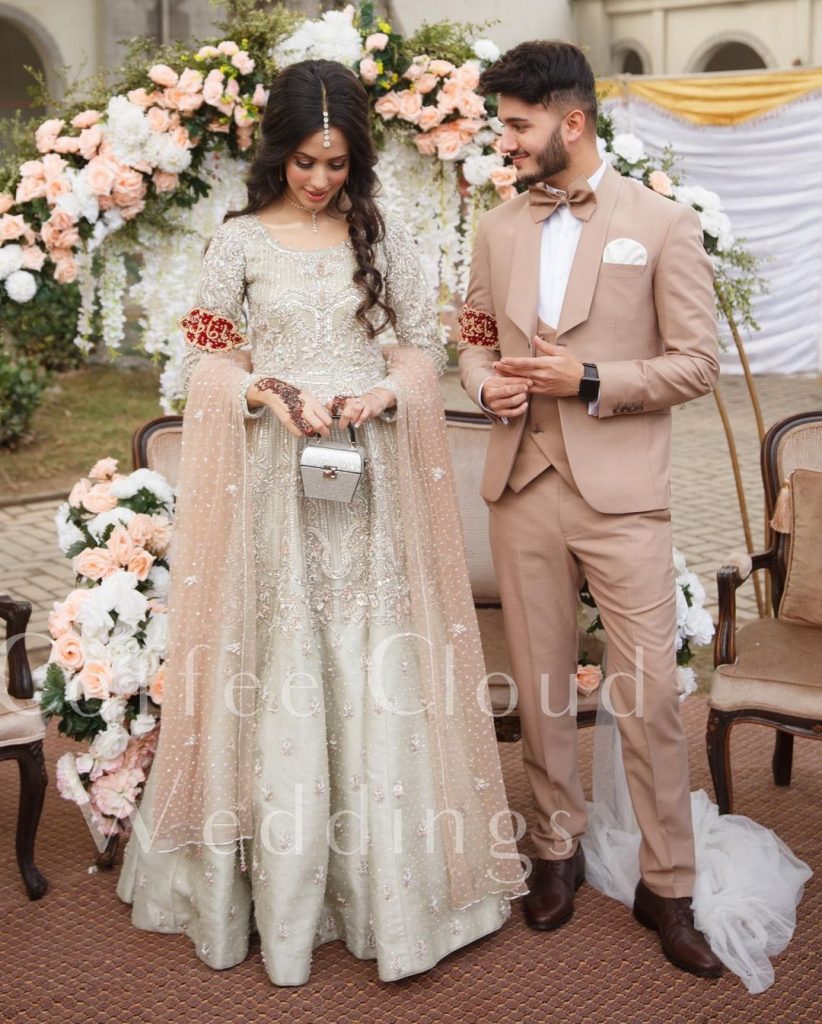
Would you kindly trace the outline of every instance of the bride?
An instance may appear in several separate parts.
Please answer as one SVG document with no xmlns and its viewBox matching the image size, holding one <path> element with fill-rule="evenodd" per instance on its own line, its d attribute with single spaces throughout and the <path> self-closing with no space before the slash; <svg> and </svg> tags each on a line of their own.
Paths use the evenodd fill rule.
<svg viewBox="0 0 822 1024">
<path fill-rule="evenodd" d="M 366 95 L 356 76 L 340 64 L 319 60 L 292 65 L 277 76 L 269 95 L 243 211 L 228 216 L 206 249 L 197 304 L 181 322 L 187 341 L 183 370 L 186 397 L 169 606 L 170 638 L 161 739 L 139 812 L 144 826 L 129 841 L 117 891 L 140 929 L 188 934 L 199 958 L 214 968 L 229 968 L 246 958 L 250 932 L 258 930 L 266 971 L 276 985 L 305 984 L 315 946 L 340 938 L 357 958 L 376 959 L 380 980 L 394 980 L 427 970 L 449 953 L 501 927 L 511 914 L 511 899 L 526 892 L 485 692 L 482 655 L 459 534 L 459 522 L 437 379 L 446 361 L 421 267 L 405 225 L 383 215 L 374 199 L 377 183 Z M 366 464 L 350 502 L 306 496 L 299 467 L 306 446 L 331 441 L 347 447 L 349 425 Z M 382 350 L 378 339 L 391 328 L 399 344 Z"/>
</svg>

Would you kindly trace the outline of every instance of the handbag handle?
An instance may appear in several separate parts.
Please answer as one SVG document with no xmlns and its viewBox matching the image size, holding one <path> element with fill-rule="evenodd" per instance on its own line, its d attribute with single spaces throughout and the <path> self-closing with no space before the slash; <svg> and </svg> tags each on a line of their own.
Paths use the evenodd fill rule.
<svg viewBox="0 0 822 1024">
<path fill-rule="evenodd" d="M 347 428 L 350 443 L 353 448 L 359 448 L 353 426 L 349 421 Z M 319 444 L 319 435 L 315 435 L 315 437 L 309 439 L 308 443 L 313 444 Z M 334 420 L 339 420 L 341 416 L 335 415 L 331 417 Z"/>
</svg>

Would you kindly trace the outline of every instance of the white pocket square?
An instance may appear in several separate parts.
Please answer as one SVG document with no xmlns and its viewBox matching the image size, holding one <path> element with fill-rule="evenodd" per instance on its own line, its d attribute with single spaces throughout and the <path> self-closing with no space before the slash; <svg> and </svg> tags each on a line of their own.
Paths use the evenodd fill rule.
<svg viewBox="0 0 822 1024">
<path fill-rule="evenodd" d="M 636 265 L 647 265 L 647 251 L 641 243 L 629 238 L 617 238 L 609 242 L 603 251 L 602 263 Z"/>
</svg>

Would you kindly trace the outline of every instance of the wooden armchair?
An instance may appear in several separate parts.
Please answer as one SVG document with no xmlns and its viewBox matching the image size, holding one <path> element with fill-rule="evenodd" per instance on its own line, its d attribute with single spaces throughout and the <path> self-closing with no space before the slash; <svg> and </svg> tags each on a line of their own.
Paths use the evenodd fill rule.
<svg viewBox="0 0 822 1024">
<path fill-rule="evenodd" d="M 741 721 L 767 725 L 777 730 L 772 765 L 775 784 L 783 786 L 790 784 L 794 736 L 822 738 L 822 475 L 822 411 L 795 415 L 773 425 L 762 443 L 761 460 L 767 515 L 771 519 L 783 480 L 791 476 L 790 533 L 771 531 L 768 550 L 760 554 L 735 556 L 718 571 L 719 614 L 714 651 L 715 672 L 711 689 L 707 736 L 708 757 L 720 813 L 731 813 L 733 804 L 730 758 L 730 730 Z M 736 629 L 735 592 L 752 571 L 765 570 L 770 574 L 774 618 L 759 618 Z"/>
<path fill-rule="evenodd" d="M 25 645 L 25 635 L 32 608 L 30 602 L 13 600 L 9 595 L 0 594 L 0 619 L 6 622 L 6 647 L 5 654 L 8 676 L 7 688 L 0 687 L 0 760 L 17 760 L 20 778 L 20 792 L 16 836 L 16 855 L 22 878 L 30 899 L 39 899 L 47 892 L 48 883 L 34 864 L 35 838 L 44 800 L 47 778 L 43 755 L 43 743 L 46 727 L 38 702 L 33 699 L 32 678 Z"/>
</svg>

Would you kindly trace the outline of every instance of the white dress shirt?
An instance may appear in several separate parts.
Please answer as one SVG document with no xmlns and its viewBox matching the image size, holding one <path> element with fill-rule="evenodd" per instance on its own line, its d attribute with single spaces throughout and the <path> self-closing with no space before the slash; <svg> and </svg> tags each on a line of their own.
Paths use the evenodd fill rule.
<svg viewBox="0 0 822 1024">
<path fill-rule="evenodd" d="M 564 202 L 542 222 L 539 275 L 538 310 L 540 319 L 548 326 L 556 328 L 558 325 L 570 274 L 583 224 L 571 211 Z M 597 170 L 587 181 L 594 192 L 608 166 L 604 160 Z M 482 389 L 486 379 L 481 382 L 478 391 L 478 404 L 485 410 L 496 416 L 482 401 Z M 598 415 L 598 399 L 587 406 L 589 414 Z M 508 417 L 501 417 L 506 423 Z"/>
</svg>

